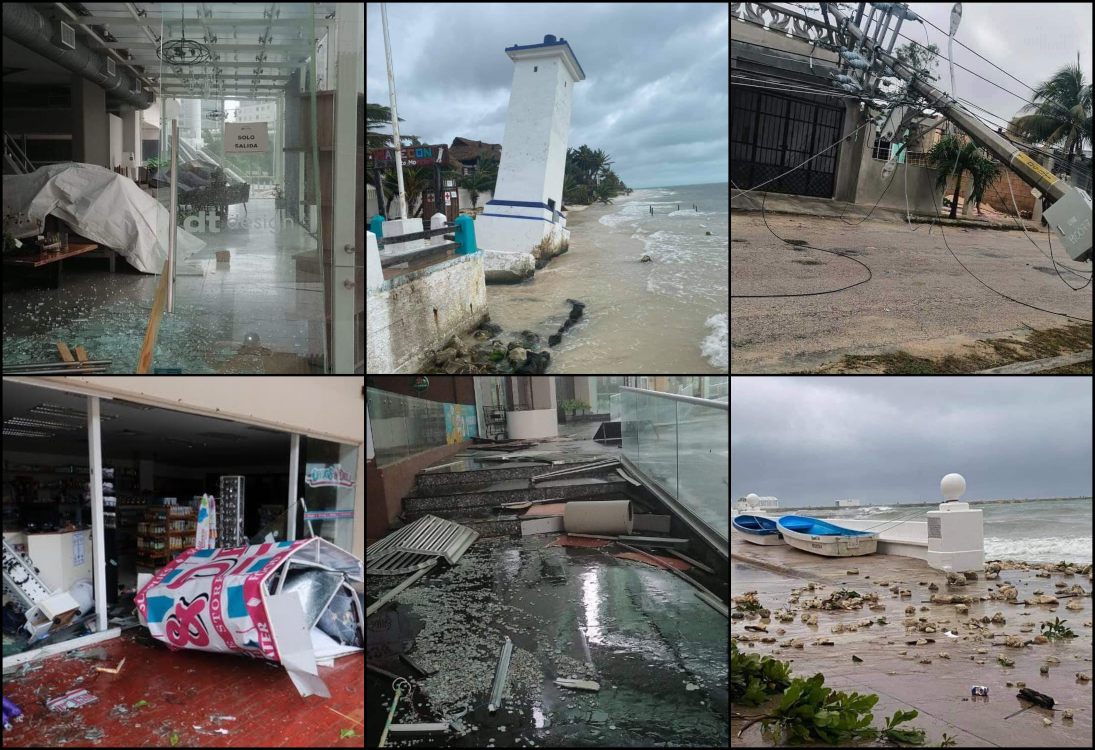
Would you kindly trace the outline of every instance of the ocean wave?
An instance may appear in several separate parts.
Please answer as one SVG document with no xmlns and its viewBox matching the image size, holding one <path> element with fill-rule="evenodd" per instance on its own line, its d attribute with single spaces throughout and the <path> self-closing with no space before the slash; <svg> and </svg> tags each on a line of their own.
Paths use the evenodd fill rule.
<svg viewBox="0 0 1095 750">
<path fill-rule="evenodd" d="M 680 209 L 669 213 L 669 217 L 679 217 L 686 216 L 700 218 L 707 216 L 714 215 L 718 212 L 710 212 L 698 211 L 687 209 Z"/>
<path fill-rule="evenodd" d="M 728 369 L 728 322 L 726 313 L 719 313 L 708 318 L 705 324 L 714 330 L 701 343 L 701 354 L 715 366 L 722 369 Z"/>
<path fill-rule="evenodd" d="M 1047 537 L 1023 538 L 1010 536 L 1006 537 L 985 537 L 984 541 L 985 559 L 1014 559 L 1038 562 L 1057 562 L 1063 560 L 1067 561 L 1092 563 L 1092 537 Z"/>
<path fill-rule="evenodd" d="M 610 227 L 615 227 L 630 223 L 636 222 L 639 217 L 621 212 L 611 214 L 607 214 L 600 217 L 597 221 L 602 225 Z"/>
</svg>

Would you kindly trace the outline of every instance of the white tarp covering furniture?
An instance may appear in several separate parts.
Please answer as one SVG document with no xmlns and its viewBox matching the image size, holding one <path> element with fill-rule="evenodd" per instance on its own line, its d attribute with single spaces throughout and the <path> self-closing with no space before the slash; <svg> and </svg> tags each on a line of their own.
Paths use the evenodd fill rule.
<svg viewBox="0 0 1095 750">
<path fill-rule="evenodd" d="M 139 575 L 135 601 L 141 623 L 149 628 L 151 635 L 174 649 L 191 649 L 244 655 L 282 663 L 301 695 L 331 696 L 319 675 L 317 663 L 364 650 L 364 612 L 350 581 L 364 582 L 363 561 L 320 537 L 232 548 L 188 549 L 149 579 L 146 574 Z"/>
<path fill-rule="evenodd" d="M 65 222 L 77 233 L 120 254 L 140 272 L 160 274 L 167 255 L 167 231 L 170 226 L 170 212 L 154 198 L 142 191 L 131 179 L 100 166 L 72 162 L 41 167 L 28 175 L 5 175 L 3 179 L 3 203 L 5 215 L 19 213 L 28 217 L 32 235 L 41 230 L 46 216 L 52 215 Z M 177 264 L 205 247 L 205 242 L 179 228 L 177 236 Z"/>
</svg>

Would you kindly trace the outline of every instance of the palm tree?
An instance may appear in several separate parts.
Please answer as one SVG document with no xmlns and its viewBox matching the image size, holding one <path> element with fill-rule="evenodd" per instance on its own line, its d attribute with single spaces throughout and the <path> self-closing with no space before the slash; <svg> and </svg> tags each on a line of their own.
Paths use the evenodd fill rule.
<svg viewBox="0 0 1095 750">
<path fill-rule="evenodd" d="M 957 136 L 950 135 L 944 137 L 932 147 L 928 154 L 928 158 L 933 167 L 938 170 L 937 187 L 944 188 L 951 174 L 956 174 L 956 182 L 950 208 L 950 218 L 955 220 L 957 211 L 957 200 L 960 193 L 963 172 L 968 171 L 973 175 L 981 168 L 980 161 L 985 159 L 978 154 L 977 146 L 973 142 L 962 139 Z"/>
<path fill-rule="evenodd" d="M 993 159 L 981 157 L 972 167 L 971 174 L 974 186 L 969 198 L 970 202 L 976 205 L 984 200 L 984 192 L 999 176 L 1003 170 L 1002 165 Z"/>
<path fill-rule="evenodd" d="M 432 186 L 432 167 L 415 167 L 403 166 L 403 178 L 406 203 L 411 216 L 403 218 L 420 217 L 424 205 L 421 199 Z M 385 216 L 390 216 L 390 205 L 398 195 L 398 185 L 394 170 L 389 170 L 384 175 L 383 181 L 384 191 L 386 195 Z"/>
<path fill-rule="evenodd" d="M 1076 65 L 1068 65 L 1058 70 L 1055 74 L 1035 88 L 1032 98 L 1033 104 L 1025 106 L 1021 111 L 1031 113 L 1013 118 L 1008 129 L 1033 142 L 1054 146 L 1063 144 L 1067 150 L 1066 171 L 1071 178 L 1074 155 L 1082 149 L 1084 141 L 1091 142 L 1092 93 L 1091 84 L 1086 82 L 1078 57 Z"/>
<path fill-rule="evenodd" d="M 456 177 L 457 185 L 469 191 L 473 209 L 480 194 L 487 191 L 494 192 L 496 186 L 498 165 L 497 161 L 489 157 L 480 157 L 475 170 L 469 174 Z"/>
<path fill-rule="evenodd" d="M 367 103 L 366 107 L 367 129 L 367 150 L 389 148 L 393 145 L 391 133 L 378 132 L 382 128 L 391 126 L 391 111 L 389 107 L 376 103 Z M 401 134 L 401 140 L 405 141 L 404 145 L 420 145 L 417 136 Z M 404 122 L 404 118 L 399 118 L 400 122 Z M 412 143 L 406 143 L 409 139 Z"/>
<path fill-rule="evenodd" d="M 591 152 L 589 156 L 589 162 L 592 169 L 592 176 L 595 186 L 598 181 L 598 176 L 602 175 L 610 166 L 613 163 L 609 155 L 599 148 Z"/>
</svg>

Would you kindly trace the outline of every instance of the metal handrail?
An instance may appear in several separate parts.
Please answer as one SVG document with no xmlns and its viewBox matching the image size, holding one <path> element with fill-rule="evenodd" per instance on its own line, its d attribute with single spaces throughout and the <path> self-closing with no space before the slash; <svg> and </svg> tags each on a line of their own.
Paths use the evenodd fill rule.
<svg viewBox="0 0 1095 750">
<path fill-rule="evenodd" d="M 707 406 L 724 410 L 728 410 L 728 402 L 717 401 L 695 397 L 637 388 L 626 386 L 620 386 L 620 390 L 629 391 L 676 400 L 696 405 Z"/>
<path fill-rule="evenodd" d="M 23 151 L 16 140 L 6 131 L 3 131 L 4 143 L 5 150 L 13 159 L 18 167 L 26 174 L 33 172 L 36 168 Z"/>
</svg>

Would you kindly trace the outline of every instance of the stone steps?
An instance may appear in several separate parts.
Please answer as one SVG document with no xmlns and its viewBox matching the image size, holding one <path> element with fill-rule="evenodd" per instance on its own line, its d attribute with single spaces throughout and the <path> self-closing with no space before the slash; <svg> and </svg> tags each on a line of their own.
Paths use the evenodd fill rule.
<svg viewBox="0 0 1095 750">
<path fill-rule="evenodd" d="M 542 463 L 508 466 L 501 465 L 497 468 L 452 472 L 420 473 L 416 475 L 416 495 L 426 496 L 439 493 L 439 488 L 481 485 L 485 486 L 500 481 L 510 479 L 527 478 L 552 471 L 561 468 Z"/>
<path fill-rule="evenodd" d="M 631 485 L 618 477 L 613 480 L 586 479 L 579 483 L 567 484 L 549 482 L 533 487 L 487 489 L 480 487 L 452 493 L 425 497 L 408 497 L 404 499 L 403 516 L 409 522 L 426 514 L 443 515 L 444 511 L 467 512 L 479 508 L 491 507 L 505 503 L 559 498 L 563 501 L 602 497 L 613 495 L 626 495 Z"/>
</svg>

